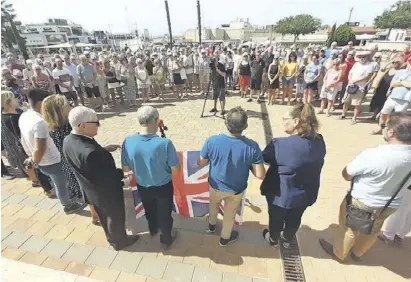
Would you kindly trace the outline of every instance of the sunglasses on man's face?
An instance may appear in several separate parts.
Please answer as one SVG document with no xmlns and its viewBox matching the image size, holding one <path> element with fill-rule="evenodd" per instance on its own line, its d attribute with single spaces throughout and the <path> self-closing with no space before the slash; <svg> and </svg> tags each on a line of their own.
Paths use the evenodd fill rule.
<svg viewBox="0 0 411 282">
<path fill-rule="evenodd" d="M 359 59 L 361 59 L 365 58 L 365 56 L 358 56 Z"/>
<path fill-rule="evenodd" d="M 84 123 L 92 124 L 96 124 L 97 128 L 98 127 L 100 126 L 100 122 L 98 121 L 89 121 L 91 122 L 86 122 Z"/>
</svg>

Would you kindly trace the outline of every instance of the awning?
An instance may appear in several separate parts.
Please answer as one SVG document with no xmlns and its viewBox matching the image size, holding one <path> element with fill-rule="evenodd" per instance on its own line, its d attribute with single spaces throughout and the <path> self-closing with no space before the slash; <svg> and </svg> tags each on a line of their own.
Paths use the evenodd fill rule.
<svg viewBox="0 0 411 282">
<path fill-rule="evenodd" d="M 376 35 L 366 34 L 362 34 L 360 35 L 356 35 L 356 40 L 368 40 L 375 39 L 376 37 Z"/>
<path fill-rule="evenodd" d="M 59 44 L 45 46 L 39 47 L 35 47 L 38 48 L 66 48 L 79 47 L 77 48 L 86 47 L 90 47 L 106 45 L 108 44 L 101 44 L 83 43 L 71 43 L 68 42 Z"/>
<path fill-rule="evenodd" d="M 69 48 L 73 47 L 73 44 L 66 42 L 68 43 L 64 43 L 52 45 L 37 47 L 34 48 Z"/>
</svg>

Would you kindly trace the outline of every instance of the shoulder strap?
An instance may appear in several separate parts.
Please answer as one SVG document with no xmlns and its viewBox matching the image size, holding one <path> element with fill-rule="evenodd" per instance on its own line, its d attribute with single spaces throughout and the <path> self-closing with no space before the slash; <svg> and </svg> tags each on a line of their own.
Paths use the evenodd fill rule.
<svg viewBox="0 0 411 282">
<path fill-rule="evenodd" d="M 379 217 L 391 203 L 398 194 L 402 189 L 410 178 L 411 176 L 411 170 L 405 177 L 400 184 L 398 188 L 394 194 L 381 211 L 378 216 Z"/>
</svg>

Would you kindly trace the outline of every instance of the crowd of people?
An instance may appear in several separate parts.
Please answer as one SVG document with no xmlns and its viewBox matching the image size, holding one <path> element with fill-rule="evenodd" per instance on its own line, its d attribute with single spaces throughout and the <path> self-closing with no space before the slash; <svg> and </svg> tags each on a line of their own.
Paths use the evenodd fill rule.
<svg viewBox="0 0 411 282">
<path fill-rule="evenodd" d="M 409 49 L 393 55 L 388 64 L 381 66 L 381 54 L 377 50 L 357 52 L 350 43 L 340 51 L 334 42 L 329 49 L 303 50 L 277 50 L 271 46 L 216 48 L 188 48 L 168 50 L 164 48 L 132 53 L 129 49 L 117 54 L 113 52 L 86 52 L 78 57 L 63 50 L 46 61 L 41 53 L 34 62 L 19 63 L 12 54 L 8 55 L 7 64 L 2 70 L 2 125 L 1 129 L 2 149 L 9 165 L 31 180 L 33 187 L 41 186 L 48 197 L 58 198 L 66 214 L 79 212 L 89 204 L 92 223 L 102 227 L 111 246 L 117 250 L 123 249 L 137 241 L 139 236 L 126 234 L 123 174 L 131 171 L 135 174 L 137 186 L 145 211 L 150 233 L 153 238 L 160 232 L 160 242 L 167 250 L 177 238 L 177 232 L 173 228 L 173 189 L 172 176 L 182 169 L 172 140 L 158 136 L 159 112 L 149 105 L 138 105 L 137 119 L 141 127 L 140 132 L 126 138 L 122 145 L 101 146 L 95 140 L 100 124 L 96 111 L 121 103 L 137 109 L 137 94 L 143 104 L 156 96 L 161 100 L 167 84 L 181 100 L 189 93 L 212 91 L 214 106 L 211 111 L 216 113 L 218 99 L 221 103 L 221 113 L 225 114 L 225 101 L 227 90 L 238 87 L 242 98 L 263 103 L 267 91 L 267 104 L 274 104 L 281 88 L 281 103 L 294 104 L 281 121 L 288 137 L 274 138 L 262 151 L 257 143 L 243 135 L 248 126 L 247 112 L 240 106 L 228 110 L 225 121 L 227 131 L 219 135 L 208 137 L 202 147 L 198 161 L 200 167 L 209 165 L 210 202 L 207 232 L 215 234 L 220 203 L 224 200 L 224 215 L 219 244 L 225 246 L 237 240 L 239 233 L 233 229 L 235 217 L 248 183 L 249 173 L 262 180 L 261 193 L 267 199 L 269 218 L 268 227 L 261 234 L 270 246 L 276 247 L 281 243 L 287 249 L 299 229 L 304 211 L 316 202 L 320 185 L 320 178 L 326 152 L 326 143 L 319 131 L 317 115 L 326 112 L 329 116 L 339 105 L 343 109 L 340 119 L 344 119 L 350 105 L 354 106 L 353 124 L 357 123 L 364 97 L 371 88 L 379 70 L 384 73 L 376 88 L 371 104 L 374 119 L 379 115 L 379 129 L 372 134 L 382 134 L 387 144 L 363 151 L 342 170 L 342 177 L 353 184 L 350 193 L 343 199 L 340 209 L 340 231 L 333 245 L 320 238 L 320 243 L 326 252 L 340 260 L 345 260 L 349 253 L 355 259 L 361 257 L 374 243 L 377 237 L 391 244 L 398 244 L 411 229 L 410 189 L 411 157 L 411 117 L 407 112 L 411 99 L 411 54 Z M 111 153 L 121 148 L 121 168 L 117 168 Z M 317 97 L 322 101 L 318 114 L 311 102 Z M 357 221 L 373 221 L 367 232 Z M 385 231 L 380 234 L 383 223 L 392 213 Z M 10 177 L 2 159 L 2 175 Z"/>
</svg>

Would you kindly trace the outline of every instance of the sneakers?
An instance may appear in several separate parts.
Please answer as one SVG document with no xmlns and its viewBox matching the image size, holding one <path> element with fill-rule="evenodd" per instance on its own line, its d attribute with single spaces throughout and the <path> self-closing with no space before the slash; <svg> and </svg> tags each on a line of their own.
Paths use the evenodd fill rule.
<svg viewBox="0 0 411 282">
<path fill-rule="evenodd" d="M 64 207 L 64 211 L 67 215 L 70 214 L 75 213 L 75 212 L 83 210 L 87 205 L 87 204 L 83 202 L 81 203 L 77 202 L 73 202 L 68 205 Z"/>
<path fill-rule="evenodd" d="M 392 245 L 394 243 L 395 239 L 394 237 L 394 240 L 392 240 L 385 236 L 384 233 L 380 233 L 378 236 L 379 239 L 383 241 L 389 245 Z"/>
<path fill-rule="evenodd" d="M 276 248 L 279 246 L 278 240 L 274 241 L 271 239 L 269 230 L 268 229 L 264 229 L 263 232 L 263 237 L 268 244 L 269 242 L 269 244 L 271 247 Z"/>
<path fill-rule="evenodd" d="M 205 231 L 208 233 L 215 233 L 216 229 L 216 225 L 213 225 L 209 223 L 208 225 L 208 229 Z"/>
<path fill-rule="evenodd" d="M 15 179 L 15 176 L 8 174 L 2 174 L 2 178 L 3 176 L 5 180 L 11 180 Z"/>
<path fill-rule="evenodd" d="M 280 238 L 282 239 L 282 243 L 283 247 L 287 249 L 290 248 L 291 243 L 282 235 L 284 234 L 281 234 Z"/>
<path fill-rule="evenodd" d="M 217 112 L 217 110 L 218 109 L 214 108 L 209 111 L 212 113 Z"/>
<path fill-rule="evenodd" d="M 238 238 L 239 234 L 237 231 L 232 231 L 231 235 L 229 239 L 226 239 L 220 238 L 219 245 L 222 247 L 224 247 L 231 243 L 235 242 Z"/>
</svg>

